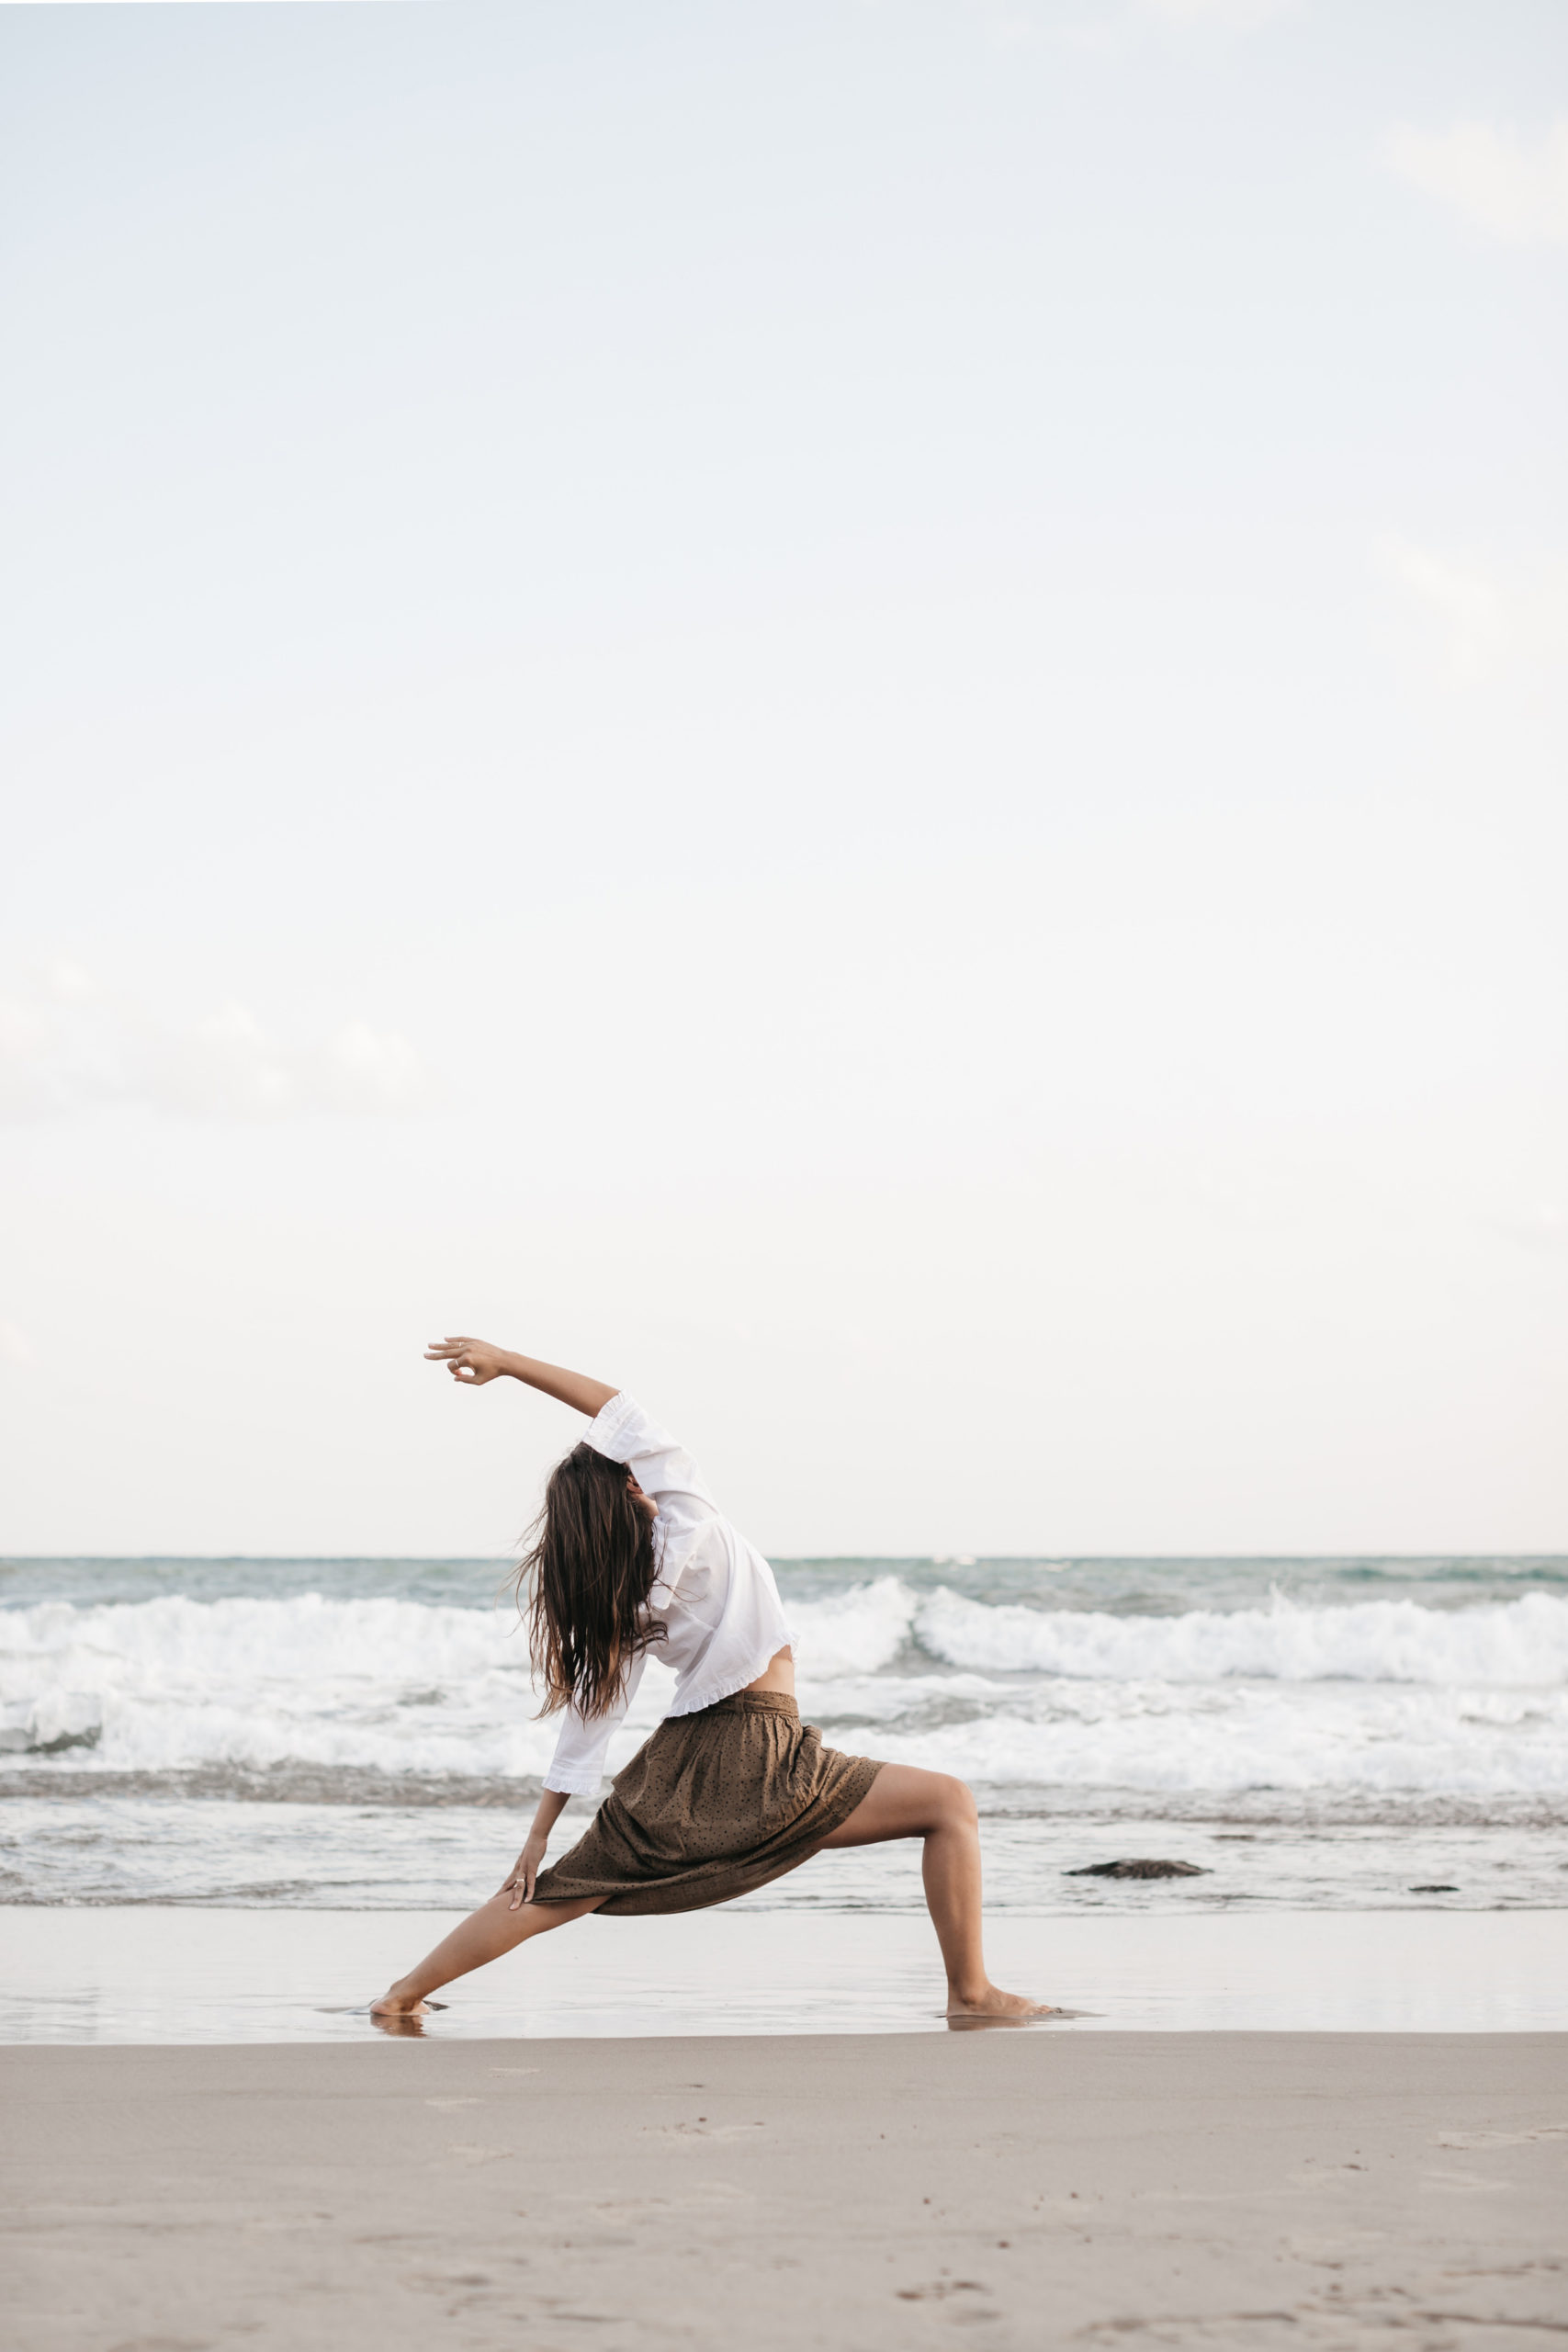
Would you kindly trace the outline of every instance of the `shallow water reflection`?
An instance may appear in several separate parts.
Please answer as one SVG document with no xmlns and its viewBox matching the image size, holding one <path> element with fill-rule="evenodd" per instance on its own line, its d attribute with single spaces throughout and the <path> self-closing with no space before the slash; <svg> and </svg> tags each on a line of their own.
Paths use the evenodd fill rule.
<svg viewBox="0 0 1568 2352">
<path fill-rule="evenodd" d="M 1468 1912 L 995 1918 L 987 1929 L 987 1958 L 997 1982 L 1080 2013 L 1039 2022 L 1054 2031 L 1156 2030 L 1473 2031 L 1568 2030 L 1568 1912 Z M 586 1919 L 446 1988 L 449 2007 L 415 2021 L 422 2038 L 937 2032 L 974 2026 L 944 2017 L 940 1961 L 926 1920 L 882 1914 L 771 1914 L 734 1908 L 662 1919 Z M 452 1927 L 452 1914 L 197 1911 L 143 1906 L 128 1909 L 0 1909 L 0 2040 L 41 2042 L 285 2042 L 367 2038 L 383 2028 L 368 2017 L 369 2000 Z"/>
</svg>

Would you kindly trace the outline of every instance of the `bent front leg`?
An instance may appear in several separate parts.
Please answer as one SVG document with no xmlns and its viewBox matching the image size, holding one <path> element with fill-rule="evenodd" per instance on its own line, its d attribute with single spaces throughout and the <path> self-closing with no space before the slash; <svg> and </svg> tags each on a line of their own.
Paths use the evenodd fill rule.
<svg viewBox="0 0 1568 2352">
<path fill-rule="evenodd" d="M 982 1946 L 981 1865 L 977 1810 L 968 1786 L 953 1777 L 908 1767 L 884 1765 L 866 1797 L 840 1827 L 823 1841 L 826 1848 L 847 1847 L 917 1836 L 923 1839 L 922 1871 L 927 1903 L 947 1970 L 949 2018 L 1012 2022 L 1053 2013 L 1047 2005 L 998 1990 L 987 1976 Z"/>
<path fill-rule="evenodd" d="M 963 2008 L 977 2006 L 990 1990 L 983 1956 L 981 1863 L 976 1807 L 967 1785 L 954 1778 L 912 1767 L 884 1765 L 864 1799 L 823 1845 L 829 1849 L 919 1836 L 923 1841 L 922 1877 L 929 1909 L 942 1954 L 953 2001 Z"/>
</svg>

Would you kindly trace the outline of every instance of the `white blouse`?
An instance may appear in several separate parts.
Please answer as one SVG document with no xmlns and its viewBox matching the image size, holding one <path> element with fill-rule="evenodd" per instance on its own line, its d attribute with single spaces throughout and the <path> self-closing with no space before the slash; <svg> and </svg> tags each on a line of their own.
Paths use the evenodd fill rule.
<svg viewBox="0 0 1568 2352">
<path fill-rule="evenodd" d="M 624 1391 L 604 1405 L 585 1433 L 585 1442 L 608 1459 L 627 1464 L 659 1510 L 653 1531 L 656 1572 L 643 1616 L 666 1627 L 666 1639 L 654 1645 L 653 1655 L 677 1672 L 670 1715 L 696 1713 L 748 1687 L 781 1649 L 795 1647 L 769 1563 L 720 1514 L 693 1458 Z M 606 1713 L 585 1720 L 574 1704 L 566 1710 L 545 1788 L 567 1794 L 593 1794 L 599 1787 L 609 1738 L 625 1716 L 640 1681 L 648 1651 L 630 1660 L 617 1701 Z"/>
</svg>

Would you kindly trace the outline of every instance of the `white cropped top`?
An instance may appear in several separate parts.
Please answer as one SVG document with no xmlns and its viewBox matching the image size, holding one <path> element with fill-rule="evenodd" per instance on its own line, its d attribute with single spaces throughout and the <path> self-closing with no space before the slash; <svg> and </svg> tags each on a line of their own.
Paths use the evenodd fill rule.
<svg viewBox="0 0 1568 2352">
<path fill-rule="evenodd" d="M 626 1464 L 659 1510 L 653 1531 L 656 1573 L 644 1614 L 667 1628 L 652 1653 L 678 1676 L 669 1714 L 694 1713 L 748 1687 L 781 1649 L 795 1646 L 769 1564 L 719 1512 L 693 1458 L 624 1391 L 605 1404 L 584 1434 L 585 1442 L 611 1460 Z M 545 1788 L 568 1794 L 593 1794 L 599 1787 L 609 1738 L 624 1718 L 640 1681 L 648 1653 L 640 1652 L 630 1661 L 617 1702 L 607 1713 L 586 1721 L 574 1705 L 566 1711 Z"/>
</svg>

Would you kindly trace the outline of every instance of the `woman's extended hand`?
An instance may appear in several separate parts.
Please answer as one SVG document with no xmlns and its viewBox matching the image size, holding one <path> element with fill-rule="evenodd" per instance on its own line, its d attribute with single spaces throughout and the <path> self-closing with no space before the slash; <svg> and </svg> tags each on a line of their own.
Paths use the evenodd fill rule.
<svg viewBox="0 0 1568 2352">
<path fill-rule="evenodd" d="M 512 1891 L 512 1901 L 508 1907 L 514 1910 L 533 1899 L 536 1882 L 546 1853 L 547 1838 L 531 1832 L 512 1871 L 503 1883 L 501 1892 Z"/>
<path fill-rule="evenodd" d="M 580 1411 L 592 1419 L 619 1393 L 614 1386 L 564 1368 L 546 1363 L 471 1337 L 451 1336 L 427 1345 L 425 1360 L 445 1363 L 460 1385 L 479 1385 L 505 1374 Z"/>
<path fill-rule="evenodd" d="M 447 1336 L 444 1340 L 428 1343 L 424 1360 L 446 1363 L 453 1376 L 463 1385 L 483 1385 L 509 1370 L 508 1351 L 480 1339 Z"/>
</svg>

